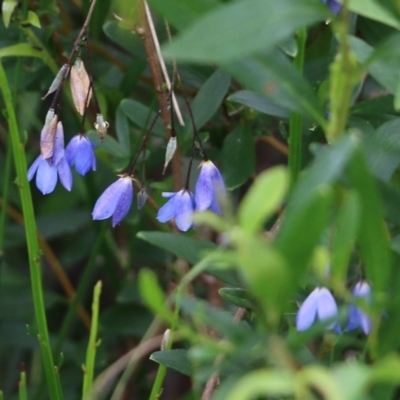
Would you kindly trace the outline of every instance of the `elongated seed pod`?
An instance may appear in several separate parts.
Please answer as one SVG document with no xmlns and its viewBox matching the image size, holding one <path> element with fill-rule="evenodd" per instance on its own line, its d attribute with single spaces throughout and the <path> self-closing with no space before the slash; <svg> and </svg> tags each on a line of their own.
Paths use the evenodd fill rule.
<svg viewBox="0 0 400 400">
<path fill-rule="evenodd" d="M 72 95 L 74 104 L 78 112 L 83 116 L 85 109 L 89 103 L 92 95 L 92 91 L 90 88 L 90 79 L 83 64 L 82 60 L 78 58 L 74 64 L 71 68 L 70 77 L 70 82 Z"/>
<path fill-rule="evenodd" d="M 175 137 L 171 137 L 167 145 L 165 157 L 165 162 L 164 166 L 163 173 L 164 174 L 168 165 L 175 153 L 177 146 L 177 138 Z"/>
<path fill-rule="evenodd" d="M 49 88 L 47 93 L 42 97 L 42 101 L 44 99 L 50 94 L 56 91 L 61 83 L 65 73 L 65 77 L 66 77 L 68 73 L 67 68 L 68 68 L 67 64 L 64 64 L 59 71 L 53 81 Z"/>
<path fill-rule="evenodd" d="M 41 133 L 40 145 L 41 153 L 43 159 L 49 159 L 53 156 L 54 148 L 55 133 L 56 133 L 58 119 L 53 110 L 49 110 L 49 111 L 46 117 L 46 121 Z"/>
</svg>

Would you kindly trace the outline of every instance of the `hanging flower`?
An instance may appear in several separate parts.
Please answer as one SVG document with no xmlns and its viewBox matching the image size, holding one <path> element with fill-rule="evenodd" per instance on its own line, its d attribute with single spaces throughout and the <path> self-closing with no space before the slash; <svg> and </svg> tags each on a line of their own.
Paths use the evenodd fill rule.
<svg viewBox="0 0 400 400">
<path fill-rule="evenodd" d="M 331 11 L 335 14 L 336 14 L 341 10 L 342 6 L 341 4 L 334 0 L 322 0 L 324 3 L 328 5 Z"/>
<path fill-rule="evenodd" d="M 96 160 L 94 152 L 94 146 L 87 136 L 83 134 L 80 134 L 73 137 L 67 146 L 65 150 L 65 155 L 68 162 L 71 167 L 75 164 L 75 168 L 78 173 L 83 176 L 91 169 L 94 171 L 96 170 Z"/>
<path fill-rule="evenodd" d="M 112 216 L 112 225 L 113 227 L 121 222 L 128 212 L 131 206 L 133 198 L 133 191 L 132 178 L 129 176 L 123 176 L 108 187 L 98 199 L 94 207 L 92 214 L 93 220 L 101 220 L 106 219 Z"/>
<path fill-rule="evenodd" d="M 371 320 L 369 316 L 361 309 L 353 304 L 349 304 L 349 314 L 348 321 L 347 330 L 352 330 L 360 327 L 367 336 L 371 332 Z M 352 293 L 355 298 L 364 299 L 368 304 L 371 300 L 371 290 L 369 284 L 365 281 L 360 281 L 354 286 Z"/>
<path fill-rule="evenodd" d="M 168 202 L 164 206 L 159 209 L 157 216 L 158 221 L 164 223 L 174 218 L 177 226 L 181 231 L 186 231 L 192 227 L 193 221 L 193 214 L 195 207 L 195 202 L 193 193 L 185 189 L 183 189 L 178 192 L 163 192 L 162 195 L 165 198 L 169 198 Z"/>
<path fill-rule="evenodd" d="M 222 196 L 226 194 L 225 184 L 219 171 L 212 161 L 206 160 L 201 163 L 200 168 L 200 173 L 196 185 L 195 194 L 196 210 L 200 211 L 204 211 L 209 209 L 217 214 L 221 214 L 219 199 Z"/>
<path fill-rule="evenodd" d="M 53 151 L 51 157 L 45 159 L 42 154 L 39 155 L 28 170 L 28 180 L 31 181 L 36 172 L 36 185 L 43 194 L 48 194 L 54 191 L 57 181 L 57 175 L 65 188 L 70 191 L 72 187 L 72 176 L 69 165 L 65 157 L 63 128 L 61 122 L 58 122 L 55 134 Z"/>
<path fill-rule="evenodd" d="M 323 321 L 328 320 L 336 316 L 338 312 L 337 306 L 334 298 L 328 289 L 322 287 L 318 287 L 312 291 L 302 304 L 297 314 L 296 321 L 296 327 L 298 331 L 303 331 L 308 329 L 313 324 L 316 319 Z M 339 333 L 340 331 L 340 325 L 334 323 L 326 329 L 333 329 Z"/>
</svg>

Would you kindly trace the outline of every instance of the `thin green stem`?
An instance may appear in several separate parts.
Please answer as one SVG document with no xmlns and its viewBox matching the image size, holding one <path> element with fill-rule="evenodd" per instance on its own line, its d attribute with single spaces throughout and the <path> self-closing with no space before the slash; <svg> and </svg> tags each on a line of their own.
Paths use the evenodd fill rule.
<svg viewBox="0 0 400 400">
<path fill-rule="evenodd" d="M 5 228 L 7 219 L 7 207 L 8 201 L 11 182 L 12 162 L 12 154 L 11 141 L 9 137 L 8 139 L 5 164 L 3 175 L 4 177 L 3 193 L 2 200 L 2 207 L 0 211 L 0 257 L 3 257 L 4 247 Z"/>
<path fill-rule="evenodd" d="M 84 381 L 83 386 L 82 399 L 87 398 L 91 391 L 93 383 L 94 375 L 95 360 L 97 349 L 99 343 L 97 339 L 98 330 L 99 308 L 99 302 L 101 291 L 102 286 L 102 282 L 99 280 L 95 286 L 94 291 L 92 307 L 92 321 L 90 334 L 89 341 L 87 349 L 85 366 L 84 367 Z"/>
<path fill-rule="evenodd" d="M 97 256 L 104 241 L 104 238 L 107 228 L 106 224 L 103 224 L 94 245 L 88 261 L 84 269 L 81 277 L 74 297 L 70 303 L 68 311 L 66 315 L 63 319 L 63 323 L 59 332 L 54 349 L 55 365 L 59 364 L 60 358 L 60 353 L 64 342 L 76 318 L 76 313 L 78 305 L 81 303 L 88 290 L 89 286 L 92 281 L 95 271 L 96 263 L 95 261 Z M 43 397 L 44 383 L 43 378 L 39 384 L 34 399 L 38 400 Z"/>
<path fill-rule="evenodd" d="M 25 156 L 24 147 L 19 138 L 19 130 L 12 100 L 12 96 L 7 77 L 4 69 L 0 60 L 0 86 L 6 107 L 7 119 L 10 135 L 14 161 L 17 175 L 17 183 L 20 193 L 27 242 L 30 272 L 35 315 L 38 331 L 38 336 L 48 388 L 51 399 L 57 400 L 61 399 L 57 387 L 57 379 L 51 350 L 46 318 L 41 277 L 40 260 L 41 253 L 38 244 L 37 233 L 32 200 L 30 189 L 27 177 L 27 168 Z"/>
<path fill-rule="evenodd" d="M 303 121 L 302 116 L 294 112 L 291 112 L 289 122 L 289 147 L 288 162 L 293 185 L 295 183 L 301 170 L 302 164 L 302 135 L 303 131 L 302 126 Z M 298 51 L 294 59 L 294 65 L 302 74 L 304 66 L 305 46 L 306 43 L 307 33 L 306 28 L 302 28 L 298 33 L 297 40 Z"/>
<path fill-rule="evenodd" d="M 28 400 L 27 388 L 26 381 L 26 373 L 27 372 L 23 371 L 20 373 L 19 390 L 19 400 Z"/>
<path fill-rule="evenodd" d="M 348 9 L 348 0 L 344 0 L 342 10 L 340 14 L 342 17 L 335 21 L 334 27 L 339 41 L 339 49 L 334 61 L 330 67 L 330 75 L 329 79 L 330 89 L 330 116 L 326 134 L 328 142 L 332 143 L 341 138 L 345 131 L 349 110 L 351 104 L 353 91 L 361 76 L 358 69 L 356 61 L 351 53 L 349 40 L 348 36 L 350 13 Z"/>
<path fill-rule="evenodd" d="M 181 283 L 177 289 L 175 301 L 174 316 L 170 329 L 170 331 L 167 343 L 165 347 L 165 351 L 169 351 L 172 347 L 173 341 L 173 336 L 178 324 L 179 318 L 180 307 L 183 291 L 185 286 Z M 167 367 L 162 363 L 158 368 L 158 369 L 155 381 L 153 385 L 149 400 L 157 400 L 160 398 L 162 391 L 162 387 L 165 377 L 167 371 Z"/>
</svg>

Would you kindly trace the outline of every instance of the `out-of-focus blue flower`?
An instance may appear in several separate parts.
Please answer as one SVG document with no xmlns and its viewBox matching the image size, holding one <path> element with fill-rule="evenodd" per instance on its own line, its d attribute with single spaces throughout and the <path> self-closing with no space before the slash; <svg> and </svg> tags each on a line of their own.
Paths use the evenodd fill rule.
<svg viewBox="0 0 400 400">
<path fill-rule="evenodd" d="M 221 213 L 219 202 L 219 197 L 226 195 L 226 188 L 221 174 L 216 166 L 209 160 L 201 162 L 200 169 L 200 173 L 196 184 L 195 195 L 196 210 L 200 211 L 204 211 L 209 209 L 217 214 Z"/>
<path fill-rule="evenodd" d="M 321 321 L 329 320 L 337 315 L 338 309 L 334 298 L 328 289 L 322 287 L 318 287 L 312 291 L 302 304 L 297 314 L 296 321 L 296 327 L 298 331 L 303 331 L 308 329 L 314 322 L 317 319 Z M 338 323 L 334 323 L 326 329 L 333 329 L 340 334 L 340 327 Z"/>
<path fill-rule="evenodd" d="M 65 156 L 71 168 L 73 164 L 75 164 L 75 168 L 78 173 L 83 176 L 91 169 L 94 171 L 96 170 L 96 160 L 94 152 L 94 147 L 92 143 L 86 135 L 80 134 L 75 136 L 74 136 L 68 144 L 65 150 Z"/>
<path fill-rule="evenodd" d="M 54 140 L 53 153 L 50 158 L 44 159 L 42 154 L 38 156 L 31 166 L 28 171 L 28 180 L 31 181 L 36 172 L 36 185 L 43 194 L 49 194 L 54 190 L 57 183 L 57 174 L 63 186 L 69 191 L 72 189 L 72 175 L 67 161 L 65 157 L 63 128 L 61 122 L 58 122 Z"/>
<path fill-rule="evenodd" d="M 321 0 L 326 4 L 327 4 L 332 12 L 336 14 L 341 10 L 342 6 L 341 4 L 334 0 Z"/>
<path fill-rule="evenodd" d="M 128 212 L 131 206 L 133 198 L 133 191 L 132 178 L 129 176 L 123 176 L 108 187 L 98 199 L 94 207 L 92 214 L 93 220 L 101 220 L 106 219 L 112 216 L 112 225 L 113 227 L 121 222 Z"/>
<path fill-rule="evenodd" d="M 354 304 L 350 304 L 348 309 L 349 313 L 348 321 L 347 330 L 352 330 L 360 327 L 367 336 L 371 332 L 371 320 L 369 316 L 362 310 Z M 367 303 L 371 301 L 371 290 L 369 284 L 365 281 L 359 281 L 355 286 L 352 293 L 355 298 L 359 298 L 364 299 Z"/>
<path fill-rule="evenodd" d="M 193 214 L 195 207 L 195 202 L 193 193 L 185 189 L 183 189 L 178 192 L 174 193 L 167 192 L 163 192 L 162 195 L 165 198 L 169 198 L 168 202 L 163 206 L 159 210 L 157 216 L 158 221 L 164 223 L 174 218 L 177 226 L 181 231 L 186 231 L 192 226 L 193 222 Z"/>
</svg>

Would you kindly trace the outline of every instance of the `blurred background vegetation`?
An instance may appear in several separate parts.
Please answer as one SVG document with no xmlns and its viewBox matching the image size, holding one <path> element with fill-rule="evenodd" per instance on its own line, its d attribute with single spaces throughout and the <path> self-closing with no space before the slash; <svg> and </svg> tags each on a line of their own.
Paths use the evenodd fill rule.
<svg viewBox="0 0 400 400">
<path fill-rule="evenodd" d="M 90 23 L 87 43 L 92 65 L 92 76 L 102 113 L 111 126 L 103 144 L 94 131 L 96 109 L 90 105 L 84 129 L 96 145 L 97 170 L 83 177 L 73 172 L 74 185 L 70 193 L 59 184 L 53 194 L 42 196 L 32 180 L 31 189 L 41 252 L 40 262 L 49 334 L 65 400 L 81 398 L 83 374 L 92 315 L 92 293 L 97 280 L 102 282 L 95 374 L 94 399 L 157 399 L 157 381 L 163 388 L 161 399 L 254 399 L 259 398 L 398 399 L 399 372 L 400 284 L 397 270 L 400 250 L 400 148 L 399 133 L 400 7 L 395 0 L 351 0 L 338 16 L 318 0 L 148 0 L 158 39 L 163 47 L 170 79 L 176 62 L 180 79 L 174 90 L 185 125 L 175 118 L 179 149 L 166 173 L 162 173 L 171 122 L 167 113 L 157 121 L 150 138 L 146 162 L 146 184 L 150 199 L 140 212 L 135 201 L 123 222 L 112 230 L 110 221 L 92 221 L 91 212 L 98 197 L 129 165 L 153 116 L 161 106 L 165 113 L 167 90 L 141 0 L 98 0 Z M 6 72 L 28 167 L 40 152 L 39 138 L 52 97 L 41 100 L 61 66 L 65 63 L 91 6 L 88 0 L 23 0 L 16 2 L 3 0 L 0 27 L 0 60 Z M 18 384 L 25 370 L 29 399 L 49 399 L 38 342 L 25 233 L 4 97 L 0 97 L 0 252 L 0 387 L 6 399 L 24 399 Z M 198 217 L 196 229 L 179 235 L 172 224 L 160 224 L 155 218 L 157 209 L 165 203 L 160 193 L 182 188 L 191 152 L 192 128 L 184 97 L 188 99 L 209 158 L 219 167 L 230 193 L 221 218 L 207 214 Z M 373 330 L 368 338 L 359 330 L 337 334 L 325 330 L 327 324 L 320 323 L 305 333 L 296 332 L 294 319 L 299 305 L 318 284 L 330 288 L 339 301 L 338 320 L 344 328 L 351 287 L 361 279 L 368 279 L 374 293 L 373 305 L 363 305 L 373 320 Z M 66 142 L 80 132 L 82 120 L 76 112 L 66 84 L 60 113 Z M 160 352 L 162 337 L 167 327 L 175 330 L 173 349 Z M 164 381 L 158 365 L 168 366 Z M 298 138 L 298 146 L 290 145 L 289 136 Z M 191 175 L 191 189 L 195 186 L 197 170 Z M 332 274 L 324 273 L 328 264 Z"/>
</svg>

